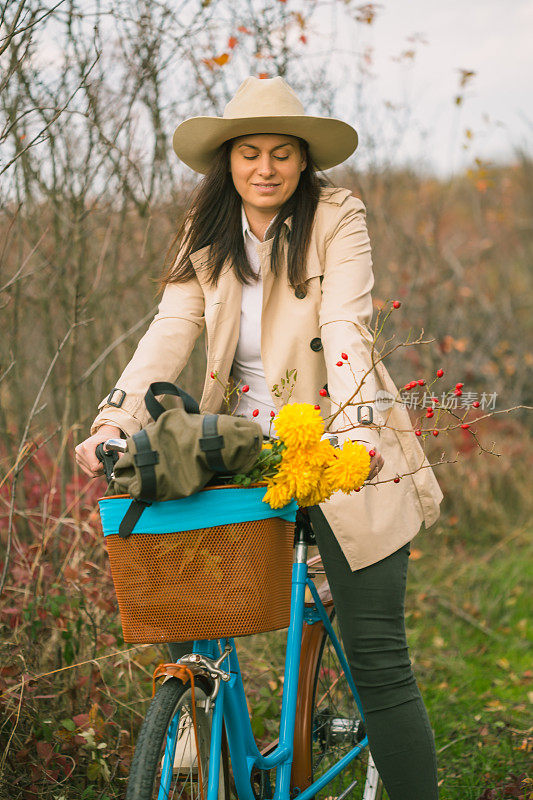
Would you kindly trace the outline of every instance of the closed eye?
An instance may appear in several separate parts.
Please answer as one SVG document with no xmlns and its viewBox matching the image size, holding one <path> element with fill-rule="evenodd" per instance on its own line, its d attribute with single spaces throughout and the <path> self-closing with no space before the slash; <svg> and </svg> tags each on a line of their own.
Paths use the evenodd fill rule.
<svg viewBox="0 0 533 800">
<path fill-rule="evenodd" d="M 248 160 L 252 160 L 256 158 L 257 156 L 255 155 L 253 156 L 244 156 L 244 158 Z M 286 156 L 284 157 L 274 156 L 278 160 L 286 160 L 290 157 Z"/>
</svg>

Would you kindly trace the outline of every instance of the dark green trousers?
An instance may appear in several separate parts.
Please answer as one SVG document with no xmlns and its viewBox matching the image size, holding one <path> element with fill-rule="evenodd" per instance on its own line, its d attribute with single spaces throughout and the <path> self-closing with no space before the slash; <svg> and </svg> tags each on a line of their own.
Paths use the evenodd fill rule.
<svg viewBox="0 0 533 800">
<path fill-rule="evenodd" d="M 405 594 L 410 544 L 406 544 L 387 557 L 367 567 L 352 571 L 320 507 L 308 509 L 334 602 L 344 647 L 363 708 L 370 747 L 374 761 L 391 800 L 438 800 L 436 749 L 433 734 L 424 703 L 412 669 L 405 632 Z M 171 655 L 174 660 L 190 650 L 190 643 L 169 644 Z"/>
</svg>

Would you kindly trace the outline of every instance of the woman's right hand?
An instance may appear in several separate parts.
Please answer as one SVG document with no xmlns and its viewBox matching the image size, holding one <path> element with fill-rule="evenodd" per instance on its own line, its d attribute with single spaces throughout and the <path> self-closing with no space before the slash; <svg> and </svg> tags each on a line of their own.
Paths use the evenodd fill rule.
<svg viewBox="0 0 533 800">
<path fill-rule="evenodd" d="M 371 457 L 369 474 L 366 480 L 371 480 L 376 477 L 379 472 L 382 468 L 384 464 L 384 459 L 382 455 L 374 448 L 375 455 Z"/>
<path fill-rule="evenodd" d="M 119 438 L 123 437 L 122 431 L 117 427 L 112 425 L 104 424 L 98 429 L 96 433 L 85 440 L 76 446 L 75 451 L 76 461 L 83 471 L 91 477 L 101 476 L 104 472 L 103 465 L 98 459 L 95 452 L 98 444 L 112 438 Z"/>
</svg>

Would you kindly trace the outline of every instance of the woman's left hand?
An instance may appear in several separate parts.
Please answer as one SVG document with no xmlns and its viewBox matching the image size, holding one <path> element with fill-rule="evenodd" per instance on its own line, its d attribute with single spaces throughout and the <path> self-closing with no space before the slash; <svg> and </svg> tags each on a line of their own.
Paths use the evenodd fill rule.
<svg viewBox="0 0 533 800">
<path fill-rule="evenodd" d="M 375 451 L 375 456 L 371 457 L 370 466 L 370 471 L 367 480 L 370 480 L 375 477 L 382 468 L 384 464 L 384 460 L 382 455 L 377 451 Z"/>
</svg>

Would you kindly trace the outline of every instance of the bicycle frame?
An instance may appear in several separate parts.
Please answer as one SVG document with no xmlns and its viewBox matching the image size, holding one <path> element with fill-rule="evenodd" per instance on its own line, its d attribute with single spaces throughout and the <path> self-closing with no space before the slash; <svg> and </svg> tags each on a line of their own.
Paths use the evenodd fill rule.
<svg viewBox="0 0 533 800">
<path fill-rule="evenodd" d="M 312 579 L 308 576 L 307 545 L 302 539 L 295 545 L 296 557 L 292 570 L 290 625 L 288 629 L 286 651 L 279 741 L 274 750 L 264 757 L 259 751 L 252 730 L 238 658 L 233 639 L 199 640 L 194 642 L 193 651 L 216 659 L 220 655 L 218 640 L 224 648 L 227 641 L 233 648 L 221 666 L 232 674 L 228 682 L 221 681 L 219 691 L 215 701 L 212 720 L 207 800 L 217 800 L 222 736 L 222 722 L 225 721 L 231 761 L 237 794 L 240 800 L 256 800 L 251 785 L 252 767 L 265 770 L 276 768 L 276 786 L 273 800 L 289 800 L 301 644 L 305 605 L 305 587 L 309 586 L 315 605 L 313 611 L 314 620 L 321 620 L 330 636 L 363 721 L 364 717 L 359 697 L 345 655 Z M 309 800 L 351 762 L 369 744 L 366 734 L 362 741 L 308 787 L 297 795 L 299 800 Z M 176 717 L 169 728 L 158 800 L 166 800 L 172 772 L 169 753 L 173 751 L 173 740 L 177 734 L 178 723 Z"/>
</svg>

